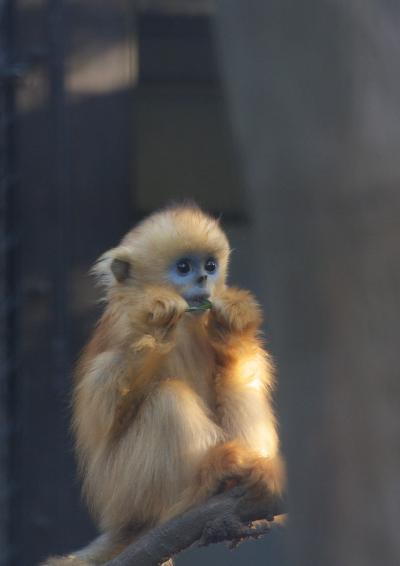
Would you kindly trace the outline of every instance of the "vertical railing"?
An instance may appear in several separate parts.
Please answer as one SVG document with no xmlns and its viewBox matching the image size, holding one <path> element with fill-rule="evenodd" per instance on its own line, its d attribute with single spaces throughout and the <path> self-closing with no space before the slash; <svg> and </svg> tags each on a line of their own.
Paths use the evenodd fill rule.
<svg viewBox="0 0 400 566">
<path fill-rule="evenodd" d="M 12 554 L 10 543 L 11 515 L 12 503 L 15 491 L 11 471 L 13 433 L 15 426 L 13 420 L 15 392 L 15 382 L 17 335 L 16 329 L 18 296 L 16 278 L 15 261 L 18 237 L 15 209 L 17 181 L 15 157 L 15 114 L 14 95 L 15 81 L 19 78 L 21 70 L 15 63 L 13 51 L 13 4 L 11 0 L 6 0 L 0 3 L 0 549 L 0 566 L 9 566 Z"/>
</svg>

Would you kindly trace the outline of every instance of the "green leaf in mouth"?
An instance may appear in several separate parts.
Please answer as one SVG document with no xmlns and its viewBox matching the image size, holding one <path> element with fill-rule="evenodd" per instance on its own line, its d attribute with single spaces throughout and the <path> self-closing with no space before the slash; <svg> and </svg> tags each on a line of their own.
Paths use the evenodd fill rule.
<svg viewBox="0 0 400 566">
<path fill-rule="evenodd" d="M 191 306 L 185 310 L 188 312 L 205 311 L 212 308 L 212 304 L 209 300 L 205 300 L 201 303 L 198 303 L 200 304 L 195 306 Z"/>
</svg>

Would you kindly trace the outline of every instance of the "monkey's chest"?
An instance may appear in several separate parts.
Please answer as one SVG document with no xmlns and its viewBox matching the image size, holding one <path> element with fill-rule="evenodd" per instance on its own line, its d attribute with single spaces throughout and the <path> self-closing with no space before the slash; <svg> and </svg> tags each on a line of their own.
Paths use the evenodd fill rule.
<svg viewBox="0 0 400 566">
<path fill-rule="evenodd" d="M 177 343 L 173 350 L 169 353 L 165 369 L 165 378 L 179 379 L 183 381 L 193 389 L 202 399 L 211 410 L 214 411 L 215 405 L 215 395 L 214 382 L 215 364 L 213 352 L 205 337 L 201 334 L 194 333 L 190 334 L 183 329 L 178 335 Z"/>
</svg>

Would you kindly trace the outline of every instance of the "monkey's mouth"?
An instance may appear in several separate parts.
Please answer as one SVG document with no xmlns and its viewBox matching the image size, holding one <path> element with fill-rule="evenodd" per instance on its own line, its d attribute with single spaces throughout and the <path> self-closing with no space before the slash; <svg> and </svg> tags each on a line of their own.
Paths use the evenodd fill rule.
<svg viewBox="0 0 400 566">
<path fill-rule="evenodd" d="M 203 294 L 189 297 L 187 300 L 189 307 L 188 311 L 205 311 L 211 308 L 212 304 L 209 299 L 210 295 L 207 293 L 208 294 Z"/>
</svg>

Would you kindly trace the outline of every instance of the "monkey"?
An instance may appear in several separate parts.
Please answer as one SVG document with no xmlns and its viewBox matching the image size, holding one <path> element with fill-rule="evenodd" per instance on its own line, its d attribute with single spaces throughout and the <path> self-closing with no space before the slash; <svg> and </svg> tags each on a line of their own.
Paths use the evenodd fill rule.
<svg viewBox="0 0 400 566">
<path fill-rule="evenodd" d="M 76 441 L 76 450 L 85 498 L 102 534 L 92 544 L 69 556 L 48 558 L 44 564 L 50 566 L 102 564 L 120 553 L 124 547 L 145 531 L 168 520 L 238 482 L 243 483 L 253 496 L 281 495 L 285 481 L 272 396 L 275 381 L 273 363 L 263 344 L 260 328 L 262 321 L 261 309 L 251 292 L 227 285 L 227 275 L 230 253 L 229 242 L 218 221 L 194 204 L 168 206 L 151 214 L 124 236 L 119 245 L 102 255 L 93 268 L 93 273 L 104 292 L 104 311 L 78 363 L 74 382 L 72 426 Z"/>
</svg>

